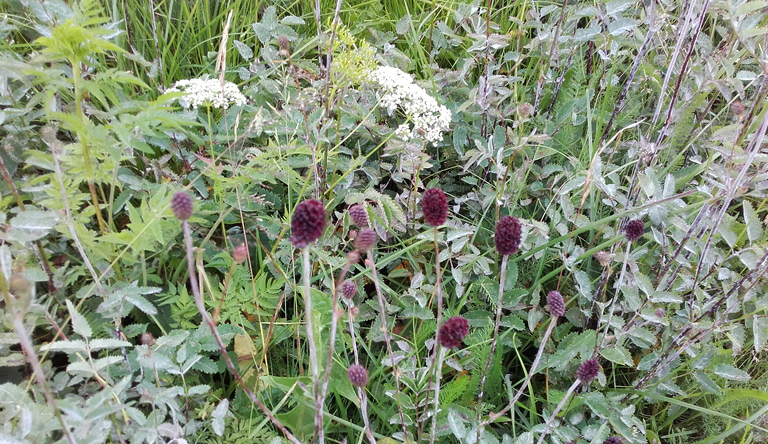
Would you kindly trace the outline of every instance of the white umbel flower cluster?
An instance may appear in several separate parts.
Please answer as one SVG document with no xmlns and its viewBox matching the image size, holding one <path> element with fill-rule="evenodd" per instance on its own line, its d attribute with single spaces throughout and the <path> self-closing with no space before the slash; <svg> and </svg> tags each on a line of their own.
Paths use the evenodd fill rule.
<svg viewBox="0 0 768 444">
<path fill-rule="evenodd" d="M 446 107 L 440 104 L 421 87 L 414 83 L 413 78 L 408 74 L 397 68 L 384 66 L 380 66 L 370 74 L 369 80 L 380 86 L 383 91 L 380 101 L 390 115 L 399 107 L 401 107 L 409 121 L 400 125 L 394 133 L 406 142 L 415 139 L 421 139 L 435 144 L 443 139 L 443 133 L 449 129 L 451 118 L 451 111 Z"/>
<path fill-rule="evenodd" d="M 223 86 L 218 79 L 188 79 L 178 81 L 173 87 L 167 90 L 167 92 L 180 92 L 187 93 L 183 96 L 178 98 L 179 103 L 183 108 L 190 109 L 196 109 L 200 106 L 208 105 L 213 107 L 226 109 L 231 105 L 242 105 L 246 103 L 246 98 L 240 91 L 237 85 L 231 82 L 225 81 Z"/>
</svg>

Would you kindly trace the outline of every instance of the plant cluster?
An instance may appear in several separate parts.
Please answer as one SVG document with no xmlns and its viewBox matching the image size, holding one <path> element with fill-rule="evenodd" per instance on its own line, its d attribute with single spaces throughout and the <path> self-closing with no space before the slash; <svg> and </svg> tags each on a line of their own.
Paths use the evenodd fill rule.
<svg viewBox="0 0 768 444">
<path fill-rule="evenodd" d="M 401 442 L 606 444 L 758 442 L 768 436 L 765 355 L 768 338 L 768 214 L 766 138 L 768 123 L 765 3 L 736 0 L 719 2 L 485 3 L 425 2 L 407 10 L 392 0 L 354 6 L 309 2 L 258 7 L 234 0 L 227 9 L 201 1 L 121 2 L 8 1 L 0 19 L 0 224 L 0 306 L 0 442 L 250 443 Z"/>
</svg>

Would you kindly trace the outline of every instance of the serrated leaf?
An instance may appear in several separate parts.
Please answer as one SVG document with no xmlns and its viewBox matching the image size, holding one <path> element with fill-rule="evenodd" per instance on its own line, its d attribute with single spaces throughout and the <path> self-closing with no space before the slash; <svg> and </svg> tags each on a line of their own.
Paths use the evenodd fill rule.
<svg viewBox="0 0 768 444">
<path fill-rule="evenodd" d="M 714 373 L 723 378 L 730 380 L 742 382 L 751 380 L 751 376 L 747 373 L 739 369 L 727 364 L 717 364 L 714 368 Z"/>
<path fill-rule="evenodd" d="M 215 362 L 208 357 L 203 356 L 193 367 L 193 369 L 209 374 L 212 374 L 218 372 L 218 369 Z"/>
<path fill-rule="evenodd" d="M 755 316 L 753 319 L 753 327 L 754 347 L 756 352 L 759 353 L 763 350 L 768 340 L 768 318 L 760 316 Z"/>
<path fill-rule="evenodd" d="M 192 387 L 187 391 L 187 395 L 189 396 L 202 394 L 206 393 L 210 390 L 210 386 L 204 384 L 202 385 L 197 385 Z"/>
<path fill-rule="evenodd" d="M 72 340 L 68 341 L 58 341 L 51 343 L 43 345 L 40 349 L 42 351 L 59 351 L 67 353 L 86 352 L 88 350 L 84 341 L 80 340 Z"/>
<path fill-rule="evenodd" d="M 695 378 L 703 390 L 715 394 L 720 394 L 720 388 L 709 376 L 702 372 L 697 370 L 693 373 Z"/>
<path fill-rule="evenodd" d="M 608 347 L 600 351 L 600 353 L 603 357 L 612 362 L 622 365 L 633 367 L 633 361 L 630 353 L 624 347 L 620 346 L 614 346 Z"/>
<path fill-rule="evenodd" d="M 753 242 L 759 239 L 762 235 L 762 231 L 761 222 L 758 217 L 755 211 L 749 201 L 745 200 L 743 202 L 743 212 L 746 225 L 746 230 L 749 241 Z"/>
<path fill-rule="evenodd" d="M 146 314 L 151 315 L 157 315 L 157 309 L 146 299 L 142 296 L 136 293 L 128 293 L 125 295 L 125 299 L 132 304 L 137 308 Z"/>
<path fill-rule="evenodd" d="M 238 52 L 246 61 L 250 61 L 253 56 L 253 52 L 249 46 L 244 43 L 237 40 L 233 40 L 233 43 Z"/>
<path fill-rule="evenodd" d="M 66 300 L 67 307 L 70 314 L 73 330 L 79 335 L 85 338 L 90 338 L 92 334 L 92 331 L 90 327 L 86 318 L 79 313 L 70 300 Z"/>
<path fill-rule="evenodd" d="M 465 436 L 467 432 L 467 429 L 464 422 L 461 418 L 455 411 L 451 410 L 448 414 L 446 420 L 450 429 L 454 435 L 457 439 L 462 440 Z"/>
<path fill-rule="evenodd" d="M 281 19 L 281 24 L 286 25 L 294 26 L 303 25 L 305 24 L 305 22 L 302 18 L 290 15 Z"/>
<path fill-rule="evenodd" d="M 155 347 L 157 349 L 164 347 L 175 347 L 179 345 L 184 342 L 187 338 L 191 332 L 184 330 L 179 331 L 174 331 L 167 335 L 162 336 L 156 340 Z"/>
<path fill-rule="evenodd" d="M 221 401 L 211 414 L 212 418 L 212 426 L 217 436 L 223 436 L 224 431 L 225 427 L 225 419 L 228 412 L 229 404 L 229 400 L 225 398 L 221 400 Z"/>
<path fill-rule="evenodd" d="M 10 220 L 11 230 L 15 239 L 22 242 L 27 242 L 37 240 L 45 236 L 60 220 L 58 214 L 53 211 L 31 210 L 24 210 Z"/>
<path fill-rule="evenodd" d="M 89 342 L 89 347 L 91 351 L 113 348 L 130 347 L 134 346 L 129 342 L 124 341 L 114 338 L 102 338 L 98 339 L 95 339 Z"/>
</svg>

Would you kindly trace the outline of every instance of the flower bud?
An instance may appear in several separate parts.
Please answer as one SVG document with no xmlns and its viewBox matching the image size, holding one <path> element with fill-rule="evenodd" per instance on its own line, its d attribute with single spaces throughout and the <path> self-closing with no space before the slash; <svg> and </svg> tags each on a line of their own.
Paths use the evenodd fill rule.
<svg viewBox="0 0 768 444">
<path fill-rule="evenodd" d="M 558 291 L 551 291 L 547 296 L 547 301 L 549 308 L 550 314 L 554 317 L 560 317 L 565 315 L 565 305 L 563 297 Z"/>
<path fill-rule="evenodd" d="M 356 295 L 357 291 L 357 287 L 352 280 L 346 280 L 340 285 L 340 290 L 343 296 L 348 299 L 352 299 Z"/>
<path fill-rule="evenodd" d="M 376 233 L 373 229 L 369 228 L 363 228 L 358 234 L 356 239 L 355 246 L 356 250 L 361 251 L 367 251 L 371 249 L 376 243 L 378 237 Z"/>
<path fill-rule="evenodd" d="M 357 364 L 353 364 L 348 368 L 347 375 L 349 380 L 353 386 L 358 387 L 365 387 L 369 380 L 369 376 L 368 372 L 366 368 L 362 366 Z"/>
<path fill-rule="evenodd" d="M 369 226 L 369 220 L 367 210 L 361 205 L 354 205 L 348 209 L 349 215 L 352 220 L 358 227 L 365 228 Z"/>
<path fill-rule="evenodd" d="M 185 221 L 189 219 L 193 212 L 193 198 L 185 191 L 179 191 L 174 194 L 171 201 L 171 206 L 174 216 L 181 221 Z"/>
<path fill-rule="evenodd" d="M 635 241 L 639 239 L 644 233 L 644 223 L 640 220 L 632 220 L 627 223 L 624 230 L 625 230 L 626 238 L 630 241 Z"/>
<path fill-rule="evenodd" d="M 242 244 L 235 248 L 232 255 L 235 263 L 240 264 L 246 261 L 248 257 L 248 253 L 246 245 Z"/>
</svg>

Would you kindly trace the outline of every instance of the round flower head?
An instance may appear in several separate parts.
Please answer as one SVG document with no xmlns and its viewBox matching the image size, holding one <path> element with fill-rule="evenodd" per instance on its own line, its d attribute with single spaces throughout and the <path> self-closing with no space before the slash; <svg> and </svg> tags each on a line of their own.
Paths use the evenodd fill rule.
<svg viewBox="0 0 768 444">
<path fill-rule="evenodd" d="M 469 331 L 469 325 L 467 320 L 464 317 L 458 316 L 447 319 L 444 324 L 440 328 L 438 334 L 438 340 L 441 345 L 446 348 L 454 348 L 460 346 L 463 340 L 467 335 Z"/>
<path fill-rule="evenodd" d="M 622 440 L 618 437 L 610 437 L 604 441 L 604 444 L 622 444 Z"/>
<path fill-rule="evenodd" d="M 358 251 L 367 251 L 371 249 L 376 244 L 377 238 L 377 234 L 373 229 L 369 228 L 363 228 L 358 234 L 356 238 L 355 247 Z"/>
<path fill-rule="evenodd" d="M 343 296 L 348 299 L 352 299 L 357 292 L 357 287 L 353 281 L 349 280 L 345 280 L 340 286 L 340 290 Z"/>
<path fill-rule="evenodd" d="M 554 317 L 560 317 L 565 315 L 565 305 L 563 297 L 558 291 L 550 291 L 547 296 L 547 301 L 549 308 L 550 314 Z"/>
<path fill-rule="evenodd" d="M 234 249 L 232 256 L 235 262 L 239 264 L 245 262 L 248 256 L 248 251 L 246 245 L 242 244 Z"/>
<path fill-rule="evenodd" d="M 322 203 L 314 199 L 310 199 L 298 204 L 294 212 L 291 222 L 291 228 L 292 234 L 289 240 L 298 248 L 303 248 L 321 237 L 326 221 L 326 214 Z"/>
<path fill-rule="evenodd" d="M 599 362 L 595 359 L 589 359 L 582 364 L 577 371 L 576 375 L 578 379 L 584 383 L 588 383 L 594 379 L 597 375 L 599 371 L 600 367 Z"/>
<path fill-rule="evenodd" d="M 369 222 L 367 210 L 361 205 L 354 205 L 348 209 L 349 214 L 353 222 L 358 226 L 362 228 L 368 227 Z"/>
<path fill-rule="evenodd" d="M 639 239 L 644 233 L 644 223 L 640 220 L 632 220 L 627 223 L 625 227 L 625 231 L 626 237 L 629 241 L 635 241 Z"/>
<path fill-rule="evenodd" d="M 504 216 L 497 222 L 494 240 L 497 251 L 503 255 L 508 255 L 516 253 L 520 247 L 521 237 L 521 227 L 519 221 L 515 218 L 511 216 Z"/>
<path fill-rule="evenodd" d="M 369 380 L 369 376 L 368 372 L 366 368 L 362 366 L 357 364 L 353 364 L 348 368 L 347 375 L 350 382 L 356 387 L 362 387 L 366 386 Z"/>
<path fill-rule="evenodd" d="M 424 192 L 421 203 L 425 221 L 431 225 L 436 227 L 444 224 L 447 218 L 448 209 L 447 202 L 447 198 L 442 190 L 435 188 L 431 188 Z"/>
<path fill-rule="evenodd" d="M 185 221 L 189 219 L 193 212 L 193 201 L 191 196 L 186 191 L 179 191 L 174 194 L 171 201 L 171 206 L 174 216 L 181 221 Z"/>
</svg>

